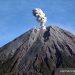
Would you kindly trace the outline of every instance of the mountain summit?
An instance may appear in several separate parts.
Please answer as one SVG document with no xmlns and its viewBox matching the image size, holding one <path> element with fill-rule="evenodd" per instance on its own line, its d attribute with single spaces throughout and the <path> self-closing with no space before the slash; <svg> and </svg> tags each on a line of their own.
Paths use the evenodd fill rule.
<svg viewBox="0 0 75 75">
<path fill-rule="evenodd" d="M 0 75 L 53 75 L 53 74 L 55 70 L 55 69 L 60 68 L 75 68 L 75 36 L 69 32 L 60 28 L 56 26 L 50 26 L 45 29 L 47 30 L 43 30 L 38 28 L 34 28 L 28 31 L 19 37 L 15 39 L 7 44 L 0 48 Z"/>
</svg>

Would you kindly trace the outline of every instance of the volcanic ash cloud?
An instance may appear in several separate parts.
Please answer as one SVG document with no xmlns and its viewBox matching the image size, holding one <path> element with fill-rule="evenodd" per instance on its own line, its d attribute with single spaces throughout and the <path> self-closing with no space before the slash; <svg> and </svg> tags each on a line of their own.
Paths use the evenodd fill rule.
<svg viewBox="0 0 75 75">
<path fill-rule="evenodd" d="M 45 22 L 46 24 L 47 18 L 45 17 L 45 13 L 43 13 L 43 12 L 40 8 L 37 8 L 33 9 L 33 14 L 36 18 L 36 20 L 42 24 L 40 25 L 44 27 Z"/>
</svg>

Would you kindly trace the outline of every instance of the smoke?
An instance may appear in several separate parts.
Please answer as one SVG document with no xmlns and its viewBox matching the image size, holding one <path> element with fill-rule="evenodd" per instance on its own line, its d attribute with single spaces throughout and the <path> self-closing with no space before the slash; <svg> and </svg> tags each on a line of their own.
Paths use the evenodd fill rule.
<svg viewBox="0 0 75 75">
<path fill-rule="evenodd" d="M 37 21 L 41 23 L 42 23 L 42 25 L 46 23 L 47 19 L 45 16 L 45 15 L 41 9 L 40 8 L 37 8 L 33 9 L 33 14 L 36 18 Z"/>
</svg>

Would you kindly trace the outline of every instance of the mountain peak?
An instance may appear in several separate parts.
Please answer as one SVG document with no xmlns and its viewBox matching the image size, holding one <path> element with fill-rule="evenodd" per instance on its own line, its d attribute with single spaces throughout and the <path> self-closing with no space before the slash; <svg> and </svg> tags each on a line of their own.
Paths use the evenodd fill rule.
<svg viewBox="0 0 75 75">
<path fill-rule="evenodd" d="M 60 28 L 56 26 L 48 26 L 45 30 L 38 28 L 34 28 L 28 31 L 19 37 L 7 44 L 0 49 L 0 75 L 2 74 L 13 75 L 11 74 L 16 75 L 48 75 L 53 74 L 54 70 L 57 68 L 75 68 L 75 36 L 69 32 Z M 68 61 L 70 62 L 67 62 Z"/>
</svg>

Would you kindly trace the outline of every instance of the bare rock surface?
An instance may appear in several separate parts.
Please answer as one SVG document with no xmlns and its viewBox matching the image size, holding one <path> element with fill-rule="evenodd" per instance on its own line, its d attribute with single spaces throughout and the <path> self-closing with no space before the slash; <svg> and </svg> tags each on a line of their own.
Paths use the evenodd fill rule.
<svg viewBox="0 0 75 75">
<path fill-rule="evenodd" d="M 60 28 L 56 26 L 50 26 L 45 30 L 41 30 L 38 28 L 34 28 L 28 31 L 19 37 L 0 48 L 0 75 L 53 75 L 55 69 L 58 68 L 75 68 L 75 36 L 69 32 Z"/>
</svg>

